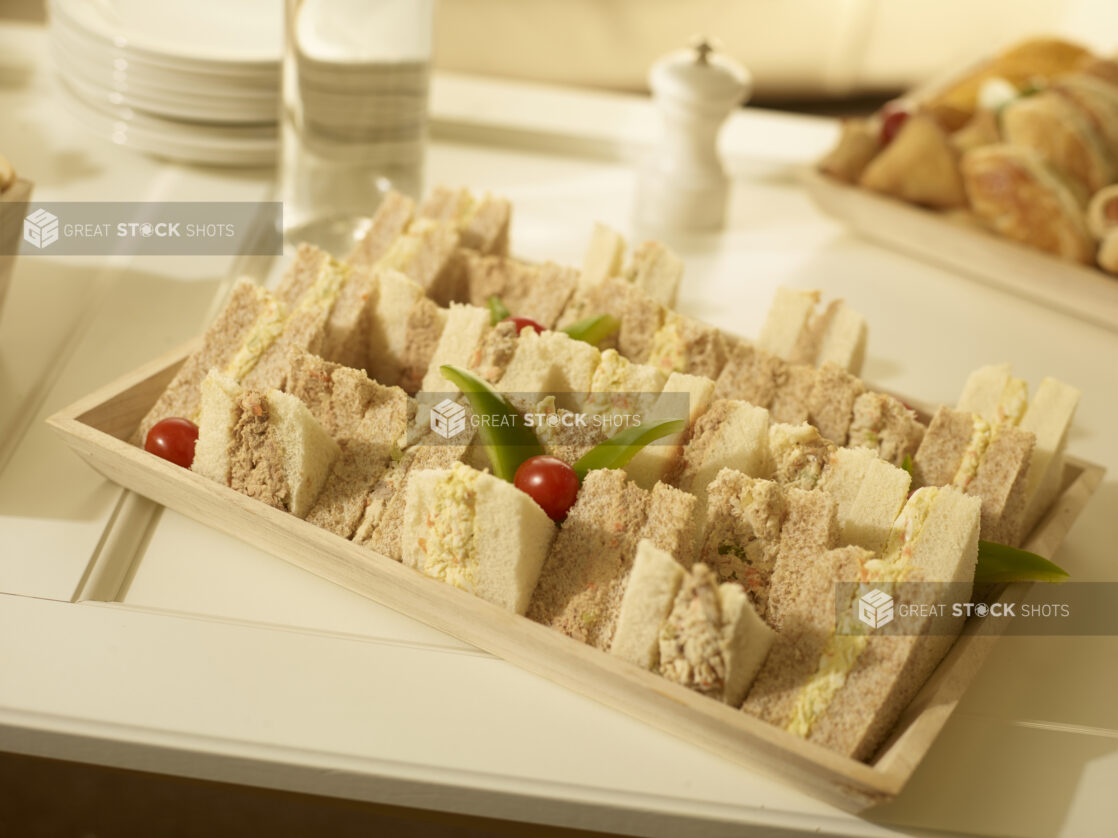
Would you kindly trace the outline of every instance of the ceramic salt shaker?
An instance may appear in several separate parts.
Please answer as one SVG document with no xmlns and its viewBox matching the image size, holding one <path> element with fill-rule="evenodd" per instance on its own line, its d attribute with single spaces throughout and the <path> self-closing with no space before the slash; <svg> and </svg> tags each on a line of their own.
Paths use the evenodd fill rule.
<svg viewBox="0 0 1118 838">
<path fill-rule="evenodd" d="M 660 141 L 641 169 L 637 193 L 636 217 L 640 226 L 661 231 L 708 231 L 720 229 L 724 224 L 729 182 L 717 149 L 718 132 L 730 112 L 747 100 L 752 88 L 751 76 L 745 68 L 727 56 L 716 52 L 707 40 L 702 39 L 693 48 L 673 52 L 655 63 L 650 72 L 649 80 L 662 125 Z"/>
</svg>

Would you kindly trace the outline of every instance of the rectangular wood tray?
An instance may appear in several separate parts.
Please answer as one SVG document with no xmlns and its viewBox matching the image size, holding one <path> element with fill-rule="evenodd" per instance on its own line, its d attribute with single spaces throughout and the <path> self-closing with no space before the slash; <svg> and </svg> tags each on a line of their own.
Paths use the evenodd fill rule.
<svg viewBox="0 0 1118 838">
<path fill-rule="evenodd" d="M 1114 331 L 1118 331 L 1118 278 L 1097 269 L 1073 263 L 929 210 L 838 181 L 812 168 L 805 168 L 799 177 L 818 207 L 868 238 L 921 259 L 957 271 L 993 287 L 1021 296 Z"/>
<path fill-rule="evenodd" d="M 992 645 L 1003 621 L 970 621 L 950 652 L 899 720 L 891 736 L 870 765 L 851 760 L 604 653 L 413 570 L 340 537 L 149 454 L 125 442 L 191 351 L 199 344 L 196 340 L 138 369 L 55 414 L 47 422 L 75 452 L 106 478 L 288 561 L 297 566 L 533 672 L 743 765 L 781 776 L 789 782 L 844 809 L 856 812 L 892 798 L 901 790 L 943 726 Z M 1103 477 L 1102 466 L 1068 458 L 1062 493 L 1026 543 L 1029 550 L 1052 556 Z M 1031 585 L 1017 582 L 1000 588 L 995 601 L 1020 602 Z"/>
</svg>

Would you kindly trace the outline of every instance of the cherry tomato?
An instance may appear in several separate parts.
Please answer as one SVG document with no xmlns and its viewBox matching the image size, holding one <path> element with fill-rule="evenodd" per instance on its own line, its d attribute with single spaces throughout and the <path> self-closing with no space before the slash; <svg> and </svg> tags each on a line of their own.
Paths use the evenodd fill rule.
<svg viewBox="0 0 1118 838">
<path fill-rule="evenodd" d="M 545 327 L 536 321 L 530 318 L 518 316 L 510 316 L 505 318 L 505 321 L 513 322 L 516 326 L 518 336 L 525 328 L 532 328 L 538 333 L 545 331 Z"/>
<path fill-rule="evenodd" d="M 170 417 L 157 422 L 148 432 L 145 442 L 145 450 L 185 468 L 190 468 L 194 459 L 195 447 L 199 434 L 199 429 L 195 423 L 184 418 Z"/>
<path fill-rule="evenodd" d="M 881 141 L 882 145 L 888 145 L 894 139 L 910 116 L 911 112 L 905 104 L 900 102 L 889 102 L 882 108 Z"/>
<path fill-rule="evenodd" d="M 538 455 L 525 460 L 518 468 L 514 477 L 514 485 L 534 499 L 553 521 L 561 522 L 575 502 L 579 487 L 578 477 L 572 467 L 561 459 L 547 455 Z"/>
</svg>

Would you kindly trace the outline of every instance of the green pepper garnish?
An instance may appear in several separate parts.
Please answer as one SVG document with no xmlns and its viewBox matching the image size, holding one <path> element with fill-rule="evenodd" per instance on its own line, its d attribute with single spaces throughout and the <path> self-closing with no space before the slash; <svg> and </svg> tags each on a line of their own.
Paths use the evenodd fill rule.
<svg viewBox="0 0 1118 838">
<path fill-rule="evenodd" d="M 490 320 L 491 326 L 495 326 L 500 322 L 511 316 L 510 312 L 498 295 L 490 295 L 487 300 L 487 304 L 490 314 Z"/>
<path fill-rule="evenodd" d="M 608 314 L 603 314 L 585 318 L 567 326 L 561 330 L 574 339 L 595 345 L 619 330 L 621 325 L 618 319 Z"/>
<path fill-rule="evenodd" d="M 1070 578 L 1067 572 L 1050 561 L 1034 553 L 999 543 L 980 540 L 975 575 L 975 583 L 994 583 L 1024 581 L 1062 582 Z"/>
<path fill-rule="evenodd" d="M 655 422 L 646 425 L 627 428 L 594 447 L 572 465 L 580 482 L 590 470 L 605 468 L 624 468 L 640 450 L 650 443 L 665 436 L 683 431 L 687 424 L 682 418 Z"/>
<path fill-rule="evenodd" d="M 911 477 L 913 473 L 913 462 L 911 454 L 906 453 L 903 458 L 901 468 L 907 472 Z"/>
<path fill-rule="evenodd" d="M 517 468 L 525 459 L 546 453 L 532 428 L 527 425 L 525 419 L 507 397 L 497 391 L 487 382 L 470 372 L 452 365 L 443 365 L 439 368 L 444 378 L 457 386 L 466 397 L 473 411 L 480 419 L 478 435 L 489 459 L 494 475 L 509 482 L 513 481 Z"/>
</svg>

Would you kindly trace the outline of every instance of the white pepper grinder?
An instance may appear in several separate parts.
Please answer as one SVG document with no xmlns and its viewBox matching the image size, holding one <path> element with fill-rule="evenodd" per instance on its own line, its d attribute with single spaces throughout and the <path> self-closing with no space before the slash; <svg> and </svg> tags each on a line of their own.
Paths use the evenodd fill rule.
<svg viewBox="0 0 1118 838">
<path fill-rule="evenodd" d="M 746 68 L 727 56 L 715 52 L 708 39 L 700 39 L 693 48 L 673 52 L 655 63 L 651 68 L 649 80 L 662 125 L 660 141 L 641 169 L 637 193 L 636 218 L 641 227 L 662 231 L 712 231 L 723 227 L 730 183 L 717 150 L 718 133 L 729 113 L 748 99 L 752 89 L 752 79 Z"/>
</svg>

